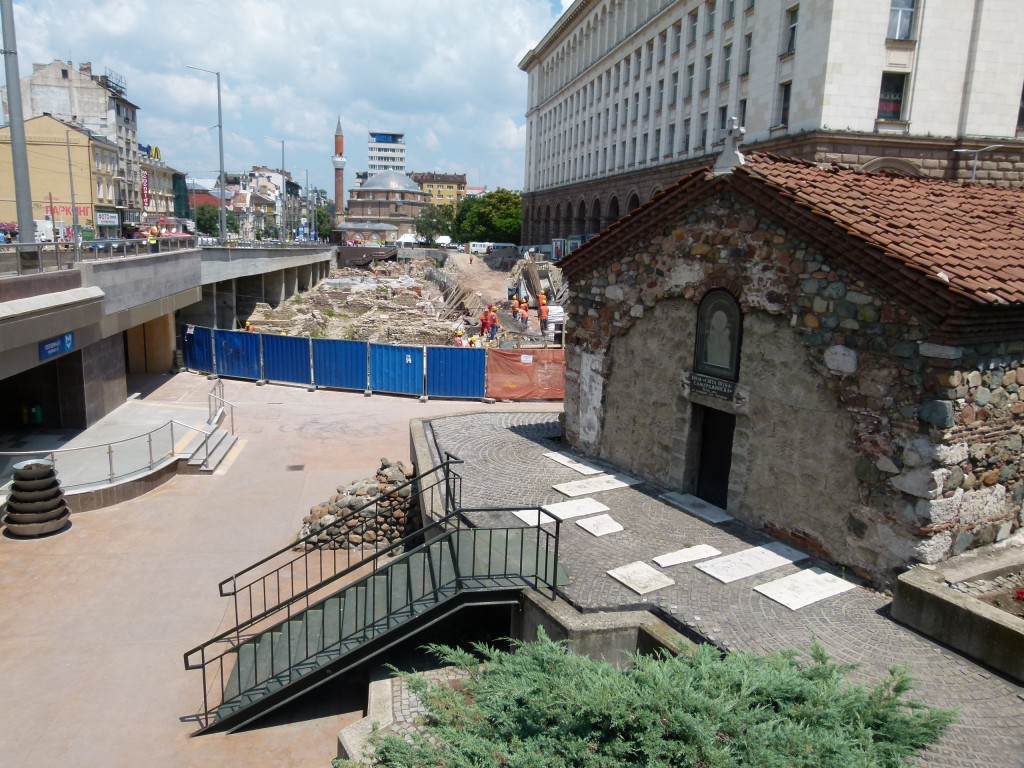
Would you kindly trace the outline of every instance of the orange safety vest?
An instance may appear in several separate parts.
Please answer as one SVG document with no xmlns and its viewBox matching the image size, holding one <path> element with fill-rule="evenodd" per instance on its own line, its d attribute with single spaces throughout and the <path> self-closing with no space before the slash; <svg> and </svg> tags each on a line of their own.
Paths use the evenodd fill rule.
<svg viewBox="0 0 1024 768">
<path fill-rule="evenodd" d="M 513 309 L 513 313 L 514 312 L 518 311 L 520 307 L 520 303 L 518 299 L 514 299 L 512 305 Z"/>
<path fill-rule="evenodd" d="M 538 318 L 541 320 L 546 320 L 548 316 L 548 306 L 542 303 L 538 309 Z"/>
<path fill-rule="evenodd" d="M 489 319 L 489 324 L 493 327 L 500 327 L 498 316 L 495 312 L 490 312 Z"/>
<path fill-rule="evenodd" d="M 490 320 L 491 314 L 488 310 L 484 310 L 480 317 L 481 328 L 483 329 L 487 328 L 490 324 Z"/>
<path fill-rule="evenodd" d="M 529 314 L 529 309 L 528 304 L 524 303 L 521 308 L 521 315 L 524 321 L 528 318 Z"/>
</svg>

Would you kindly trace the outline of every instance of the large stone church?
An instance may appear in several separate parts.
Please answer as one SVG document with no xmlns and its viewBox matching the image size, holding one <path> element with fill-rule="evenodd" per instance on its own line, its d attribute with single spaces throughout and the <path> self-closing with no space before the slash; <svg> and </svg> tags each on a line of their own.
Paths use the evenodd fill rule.
<svg viewBox="0 0 1024 768">
<path fill-rule="evenodd" d="M 570 289 L 567 326 L 565 430 L 573 445 L 670 488 L 697 495 L 750 524 L 883 583 L 914 561 L 931 563 L 1006 537 L 1021 525 L 1024 356 L 1024 190 L 857 171 L 767 155 L 754 155 L 727 173 L 695 170 L 561 261 Z"/>
</svg>

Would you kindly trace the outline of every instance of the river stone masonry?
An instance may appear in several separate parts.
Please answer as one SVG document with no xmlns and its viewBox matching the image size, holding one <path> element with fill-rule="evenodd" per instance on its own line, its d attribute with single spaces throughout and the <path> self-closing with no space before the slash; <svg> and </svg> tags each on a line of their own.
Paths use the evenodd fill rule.
<svg viewBox="0 0 1024 768">
<path fill-rule="evenodd" d="M 408 481 L 415 477 L 414 467 L 403 460 L 395 462 L 382 457 L 380 467 L 373 477 L 337 486 L 337 492 L 328 499 L 312 507 L 305 517 L 299 535 L 300 540 L 317 532 L 316 540 L 307 541 L 304 546 L 307 551 L 318 548 L 373 550 L 388 546 L 420 527 L 420 516 L 418 502 Z"/>
<path fill-rule="evenodd" d="M 872 581 L 885 583 L 912 562 L 936 563 L 965 550 L 1005 538 L 1020 526 L 1024 484 L 1020 455 L 1024 433 L 1024 340 L 962 347 L 928 343 L 933 329 L 904 302 L 888 297 L 884 277 L 860 268 L 840 247 L 827 251 L 792 234 L 781 220 L 732 195 L 717 193 L 669 221 L 631 238 L 615 257 L 571 274 L 567 318 L 565 433 L 572 444 L 672 488 L 692 491 L 696 470 L 693 404 L 707 404 L 737 415 L 729 489 L 729 512 L 804 549 L 852 567 Z M 744 315 L 739 382 L 732 402 L 719 401 L 690 392 L 697 305 L 710 290 L 722 287 L 738 299 Z"/>
</svg>

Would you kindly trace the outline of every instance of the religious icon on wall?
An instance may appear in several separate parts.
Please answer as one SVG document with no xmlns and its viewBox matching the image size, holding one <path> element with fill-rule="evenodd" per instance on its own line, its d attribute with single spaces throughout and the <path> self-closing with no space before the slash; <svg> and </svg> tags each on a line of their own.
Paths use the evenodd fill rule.
<svg viewBox="0 0 1024 768">
<path fill-rule="evenodd" d="M 727 291 L 716 290 L 709 293 L 703 300 L 698 311 L 696 350 L 694 368 L 697 372 L 733 381 L 737 381 L 742 327 L 742 316 L 738 303 Z"/>
</svg>

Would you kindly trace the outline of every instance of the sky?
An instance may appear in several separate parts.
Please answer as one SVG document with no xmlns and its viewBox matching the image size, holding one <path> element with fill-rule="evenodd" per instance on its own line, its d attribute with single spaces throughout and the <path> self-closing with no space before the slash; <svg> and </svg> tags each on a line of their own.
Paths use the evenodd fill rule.
<svg viewBox="0 0 1024 768">
<path fill-rule="evenodd" d="M 368 131 L 405 133 L 408 171 L 466 173 L 468 185 L 520 190 L 523 182 L 527 77 L 517 63 L 545 34 L 572 0 L 230 0 L 75 0 L 15 0 L 14 9 L 20 76 L 32 73 L 32 63 L 91 62 L 94 75 L 109 69 L 125 78 L 128 99 L 138 106 L 139 143 L 159 146 L 165 163 L 195 178 L 216 178 L 218 172 L 216 76 L 188 69 L 187 64 L 221 73 L 226 171 L 246 171 L 256 164 L 280 168 L 283 139 L 285 167 L 297 181 L 334 192 L 332 157 L 338 117 L 345 133 L 346 189 L 354 186 L 355 171 L 366 170 Z"/>
</svg>

